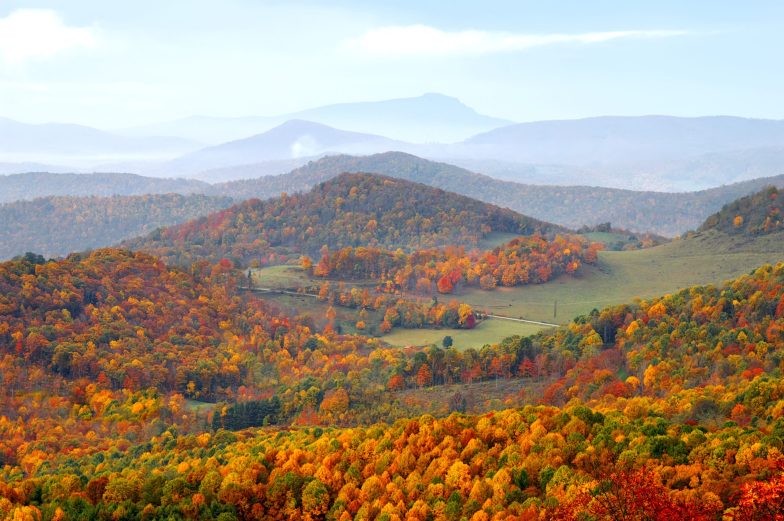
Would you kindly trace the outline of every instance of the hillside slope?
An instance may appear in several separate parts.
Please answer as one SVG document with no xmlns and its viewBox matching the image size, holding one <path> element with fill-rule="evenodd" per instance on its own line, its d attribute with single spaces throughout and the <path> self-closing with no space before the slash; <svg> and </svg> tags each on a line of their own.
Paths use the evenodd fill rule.
<svg viewBox="0 0 784 521">
<path fill-rule="evenodd" d="M 559 227 L 463 196 L 403 180 L 371 174 L 342 174 L 336 178 L 318 185 L 309 192 L 262 201 L 253 199 L 218 213 L 181 225 L 157 231 L 145 237 L 127 241 L 125 246 L 151 252 L 169 261 L 188 262 L 202 258 L 214 260 L 227 257 L 244 264 L 254 259 L 263 262 L 270 253 L 289 255 L 303 253 L 316 255 L 324 245 L 334 249 L 350 246 L 380 246 L 388 248 L 419 249 L 445 245 L 463 245 L 474 248 L 490 232 L 503 232 L 524 235 L 561 231 Z"/>
<path fill-rule="evenodd" d="M 698 231 L 714 229 L 731 234 L 740 234 L 752 236 L 765 235 L 783 230 L 784 226 L 782 212 L 784 205 L 781 192 L 775 187 L 771 186 L 761 191 L 734 201 L 726 205 L 718 212 L 709 217 Z"/>
<path fill-rule="evenodd" d="M 232 202 L 231 198 L 199 195 L 157 194 L 152 195 L 97 197 L 52 196 L 0 205 L 0 259 L 5 259 L 30 251 L 49 257 L 61 256 L 72 252 L 111 245 L 128 238 L 147 233 L 157 228 L 184 222 L 229 206 Z"/>
<path fill-rule="evenodd" d="M 72 436 L 63 444 L 64 427 L 57 424 L 57 435 L 19 444 L 19 435 L 0 437 L 7 463 L 1 514 L 63 511 L 63 517 L 98 517 L 101 511 L 135 517 L 186 514 L 219 519 L 368 518 L 381 516 L 459 519 L 517 518 L 571 521 L 614 518 L 608 512 L 623 510 L 623 518 L 689 521 L 777 519 L 784 495 L 781 446 L 784 441 L 784 387 L 780 378 L 784 340 L 784 264 L 763 267 L 719 287 L 692 287 L 671 295 L 599 310 L 553 331 L 461 352 L 433 347 L 427 350 L 345 349 L 333 335 L 313 335 L 299 327 L 299 338 L 281 321 L 263 329 L 249 312 L 254 341 L 239 337 L 243 320 L 217 321 L 228 312 L 243 313 L 243 306 L 216 290 L 195 300 L 184 287 L 205 291 L 205 286 L 142 256 L 108 250 L 79 261 L 35 267 L 35 275 L 16 273 L 34 268 L 22 263 L 0 266 L 18 289 L 28 285 L 24 319 L 6 315 L 25 342 L 0 344 L 21 367 L 48 366 L 53 373 L 81 371 L 99 375 L 97 385 L 65 387 L 72 395 L 38 401 L 37 414 L 17 421 L 33 427 L 53 421 L 45 416 L 79 411 L 63 423 Z M 282 400 L 244 400 L 213 415 L 211 431 L 187 433 L 187 422 L 162 432 L 160 426 L 188 416 L 179 394 L 164 402 L 156 392 L 134 393 L 133 386 L 155 379 L 162 390 L 191 380 L 183 390 L 246 387 L 261 376 L 272 379 L 277 375 L 301 371 L 307 387 L 287 387 Z M 74 323 L 62 318 L 44 332 L 64 338 L 82 331 L 91 341 L 58 346 L 52 354 L 36 325 L 63 304 L 47 300 L 47 281 L 73 277 L 84 278 L 91 291 L 106 277 L 110 294 L 90 294 L 87 319 Z M 390 422 L 401 401 L 456 389 L 449 400 L 451 414 L 428 414 Z M 508 392 L 479 415 L 462 414 L 468 400 L 477 400 L 477 379 Z M 360 413 L 364 396 L 388 421 L 341 428 L 346 416 Z M 286 406 L 310 410 L 303 423 L 249 430 L 262 415 L 265 423 L 286 415 Z M 170 299 L 170 307 L 139 302 L 135 286 L 147 281 L 156 297 Z M 120 318 L 117 329 L 101 336 L 101 317 L 112 313 Z M 144 372 L 145 362 L 156 368 L 178 363 L 183 356 L 188 370 Z M 112 427 L 76 437 L 73 431 L 95 427 L 93 417 Z M 229 330 L 226 345 L 209 343 L 217 327 Z M 140 282 L 127 275 L 139 263 L 149 263 Z M 123 395 L 104 388 L 121 376 Z M 152 349 L 146 327 L 166 349 Z M 0 432 L 15 434 L 15 422 L 4 421 Z M 116 306 L 114 301 L 126 287 L 133 295 Z M 325 379 L 318 371 L 326 366 L 335 372 Z M 75 305 L 82 288 L 73 289 Z M 544 393 L 532 395 L 544 381 Z"/>
</svg>

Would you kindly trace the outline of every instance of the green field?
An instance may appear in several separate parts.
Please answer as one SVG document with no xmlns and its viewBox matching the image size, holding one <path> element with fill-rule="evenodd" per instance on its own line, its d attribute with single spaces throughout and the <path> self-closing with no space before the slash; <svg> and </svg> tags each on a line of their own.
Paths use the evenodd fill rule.
<svg viewBox="0 0 784 521">
<path fill-rule="evenodd" d="M 637 298 L 650 298 L 674 292 L 685 287 L 700 284 L 717 284 L 750 271 L 764 264 L 784 261 L 784 234 L 780 233 L 751 239 L 744 236 L 729 236 L 713 230 L 652 248 L 642 250 L 601 252 L 596 266 L 584 266 L 576 276 L 563 276 L 544 284 L 484 291 L 474 288 L 458 292 L 450 297 L 470 304 L 476 309 L 504 316 L 556 323 L 566 323 L 576 316 L 605 306 L 630 302 Z M 540 326 L 490 318 L 473 330 L 398 329 L 380 338 L 394 346 L 440 344 L 445 335 L 453 336 L 455 348 L 480 347 L 515 334 L 531 334 L 541 330 Z M 289 288 L 318 285 L 323 281 L 309 277 L 297 267 L 277 266 L 258 270 L 254 275 L 255 284 L 262 287 Z M 327 307 L 311 298 L 282 295 L 264 295 L 265 299 L 273 300 L 287 310 L 310 315 L 318 322 Z M 338 321 L 346 332 L 353 332 L 357 311 L 335 307 Z M 380 317 L 370 312 L 367 322 L 368 328 L 365 332 L 372 334 L 377 328 Z M 504 242 L 507 238 L 497 233 L 491 240 Z M 558 313 L 554 316 L 555 301 Z"/>
<path fill-rule="evenodd" d="M 784 261 L 784 234 L 774 234 L 753 239 L 742 236 L 730 236 L 713 231 L 643 250 L 601 252 L 597 266 L 584 266 L 576 277 L 563 276 L 546 284 L 497 289 L 489 292 L 471 288 L 454 296 L 469 303 L 476 308 L 507 316 L 560 323 L 566 323 L 574 317 L 608 305 L 630 302 L 636 298 L 650 298 L 674 292 L 685 287 L 701 284 L 716 284 L 748 272 L 764 264 Z M 554 307 L 557 300 L 557 314 L 554 318 Z"/>
<path fill-rule="evenodd" d="M 479 348 L 486 344 L 494 343 L 509 336 L 516 335 L 526 336 L 542 330 L 542 326 L 497 319 L 488 319 L 483 321 L 475 328 L 471 330 L 429 329 L 396 329 L 380 338 L 392 346 L 419 346 L 432 344 L 441 345 L 443 337 L 449 334 L 453 339 L 453 345 L 456 349 Z"/>
</svg>

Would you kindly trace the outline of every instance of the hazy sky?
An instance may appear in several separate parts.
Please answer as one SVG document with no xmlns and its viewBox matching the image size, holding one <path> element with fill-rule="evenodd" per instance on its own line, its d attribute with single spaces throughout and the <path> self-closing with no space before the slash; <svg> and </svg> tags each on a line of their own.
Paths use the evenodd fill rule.
<svg viewBox="0 0 784 521">
<path fill-rule="evenodd" d="M 100 0 L 0 1 L 0 115 L 29 122 L 66 121 L 115 128 L 198 114 L 223 116 L 272 115 L 337 102 L 375 100 L 438 92 L 455 96 L 482 113 L 522 121 L 616 114 L 735 115 L 784 119 L 782 51 L 784 47 L 784 2 L 778 1 L 500 1 L 353 1 L 311 2 L 231 0 L 137 0 L 124 2 Z"/>
</svg>

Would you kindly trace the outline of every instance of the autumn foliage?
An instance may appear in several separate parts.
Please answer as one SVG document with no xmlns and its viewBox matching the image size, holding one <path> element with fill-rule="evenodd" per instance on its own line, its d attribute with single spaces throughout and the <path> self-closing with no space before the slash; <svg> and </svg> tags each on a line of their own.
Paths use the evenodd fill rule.
<svg viewBox="0 0 784 521">
<path fill-rule="evenodd" d="M 320 277 L 334 277 L 346 280 L 368 279 L 379 281 L 381 290 L 391 292 L 408 291 L 427 294 L 436 291 L 443 294 L 452 293 L 458 285 L 477 286 L 487 290 L 500 286 L 514 286 L 546 282 L 561 274 L 574 274 L 583 263 L 595 263 L 600 245 L 592 244 L 577 236 L 557 236 L 550 240 L 538 235 L 517 238 L 492 250 L 466 252 L 464 248 L 451 247 L 417 251 L 407 255 L 402 251 L 392 251 L 366 247 L 344 248 L 335 252 L 324 250 L 319 261 L 313 270 L 313 274 Z"/>
<path fill-rule="evenodd" d="M 352 246 L 366 246 L 391 249 L 402 248 L 407 251 L 449 245 L 476 247 L 480 240 L 492 232 L 505 232 L 523 235 L 559 232 L 561 228 L 480 201 L 420 184 L 378 175 L 364 174 L 344 174 L 316 186 L 309 192 L 282 196 L 264 201 L 252 199 L 202 218 L 159 230 L 144 237 L 126 242 L 125 246 L 150 252 L 168 263 L 186 265 L 205 259 L 214 262 L 221 258 L 229 258 L 239 265 L 247 265 L 254 261 L 264 264 L 270 262 L 270 255 L 277 259 L 298 258 L 302 254 L 317 255 L 323 245 L 336 249 Z"/>
</svg>

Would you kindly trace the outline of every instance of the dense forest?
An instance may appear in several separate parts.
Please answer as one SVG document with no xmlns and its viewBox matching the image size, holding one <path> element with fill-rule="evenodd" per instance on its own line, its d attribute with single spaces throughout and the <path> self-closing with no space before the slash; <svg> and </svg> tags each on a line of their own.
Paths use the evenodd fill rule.
<svg viewBox="0 0 784 521">
<path fill-rule="evenodd" d="M 0 222 L 4 224 L 0 237 L 0 260 L 31 251 L 50 257 L 66 255 L 71 252 L 115 244 L 125 239 L 148 233 L 160 227 L 185 222 L 195 218 L 231 206 L 231 198 L 194 195 L 161 194 L 151 195 L 98 197 L 52 196 L 0 205 Z"/>
<path fill-rule="evenodd" d="M 127 241 L 124 246 L 149 252 L 170 263 L 186 265 L 198 259 L 217 260 L 227 258 L 240 265 L 269 262 L 269 256 L 316 255 L 323 246 L 334 249 L 350 246 L 366 246 L 410 250 L 449 245 L 476 247 L 482 239 L 492 232 L 504 232 L 525 235 L 563 231 L 559 227 L 463 196 L 418 184 L 382 176 L 366 174 L 343 174 L 303 194 L 283 195 L 266 201 L 250 200 L 220 212 L 180 225 L 158 230 L 145 237 Z"/>
<path fill-rule="evenodd" d="M 763 267 L 721 287 L 693 287 L 672 295 L 596 311 L 555 330 L 460 352 L 450 348 L 388 349 L 371 339 L 315 330 L 305 322 L 286 318 L 251 296 L 234 292 L 238 275 L 229 261 L 198 264 L 186 271 L 168 268 L 151 256 L 115 249 L 48 262 L 34 255 L 1 265 L 0 346 L 3 352 L 1 433 L 0 510 L 4 516 L 52 519 L 190 516 L 197 518 L 403 519 L 580 518 L 580 511 L 611 520 L 613 509 L 671 519 L 766 519 L 766 512 L 781 512 L 783 492 L 784 395 L 781 348 L 784 343 L 784 264 Z M 473 411 L 523 407 L 469 416 L 458 413 L 436 419 L 406 397 L 433 387 L 473 384 L 503 381 L 509 395 L 472 406 Z M 227 402 L 201 413 L 187 405 L 186 398 Z M 467 409 L 466 395 L 456 394 L 438 415 Z M 232 433 L 228 430 L 269 425 L 261 430 Z M 408 417 L 395 423 L 361 426 Z"/>
<path fill-rule="evenodd" d="M 709 217 L 699 230 L 717 229 L 726 233 L 733 234 L 762 235 L 784 230 L 784 216 L 782 212 L 784 205 L 781 193 L 776 187 L 772 186 L 757 193 L 741 198 L 726 205 L 717 213 Z"/>
</svg>

